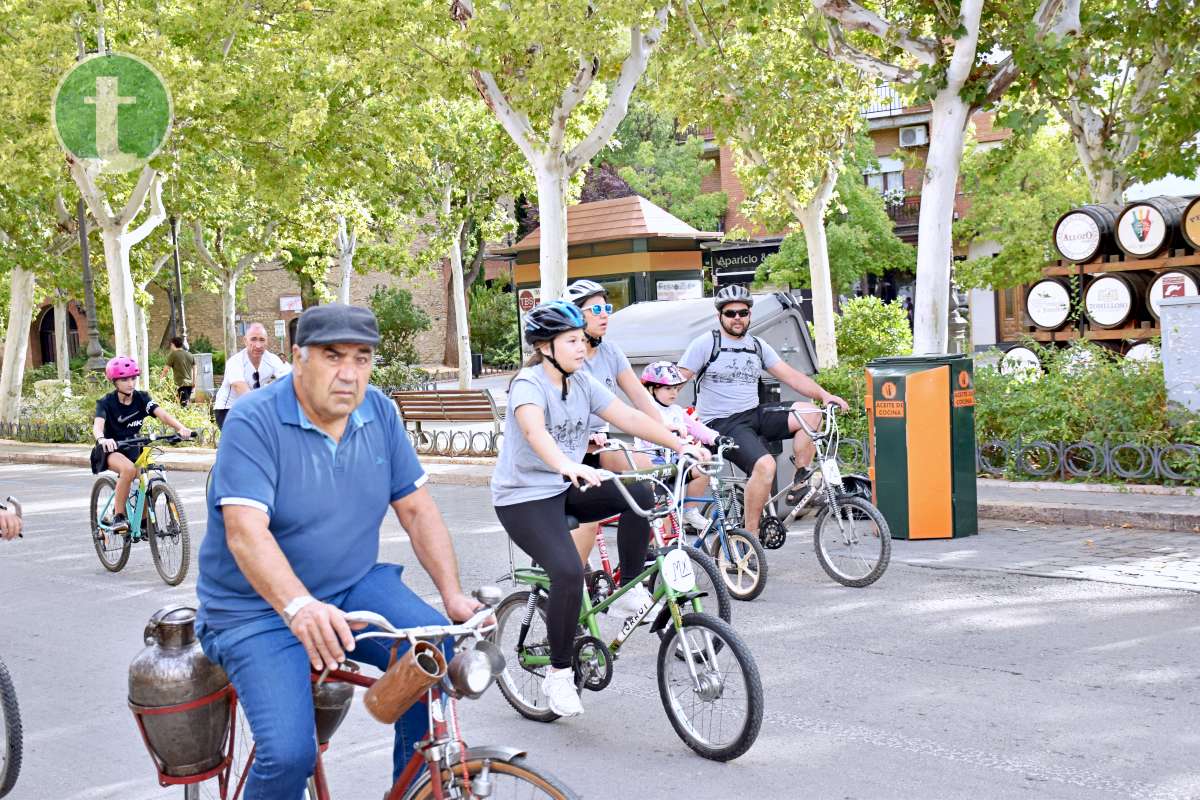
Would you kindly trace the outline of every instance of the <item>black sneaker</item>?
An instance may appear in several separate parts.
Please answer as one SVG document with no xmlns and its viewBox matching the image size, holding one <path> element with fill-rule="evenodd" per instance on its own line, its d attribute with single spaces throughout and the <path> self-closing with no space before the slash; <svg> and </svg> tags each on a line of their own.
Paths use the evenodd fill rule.
<svg viewBox="0 0 1200 800">
<path fill-rule="evenodd" d="M 113 533 L 121 534 L 128 533 L 130 529 L 130 526 L 125 514 L 121 513 L 114 516 L 112 522 L 112 527 Z"/>
</svg>

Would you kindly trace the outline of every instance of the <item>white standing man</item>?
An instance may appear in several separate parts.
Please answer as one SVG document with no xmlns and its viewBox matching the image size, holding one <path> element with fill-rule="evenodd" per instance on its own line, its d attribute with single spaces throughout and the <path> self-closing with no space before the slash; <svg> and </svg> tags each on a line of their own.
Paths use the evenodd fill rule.
<svg viewBox="0 0 1200 800">
<path fill-rule="evenodd" d="M 265 326 L 256 322 L 247 327 L 244 339 L 245 348 L 226 361 L 222 384 L 215 397 L 213 406 L 216 423 L 221 428 L 230 409 L 238 398 L 291 372 L 291 367 L 267 348 L 268 336 Z"/>
</svg>

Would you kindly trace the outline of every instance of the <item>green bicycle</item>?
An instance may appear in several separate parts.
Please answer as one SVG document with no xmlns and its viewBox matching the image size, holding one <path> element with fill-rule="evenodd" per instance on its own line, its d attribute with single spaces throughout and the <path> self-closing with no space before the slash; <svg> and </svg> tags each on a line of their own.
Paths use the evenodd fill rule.
<svg viewBox="0 0 1200 800">
<path fill-rule="evenodd" d="M 108 474 L 100 474 L 92 488 L 90 508 L 91 533 L 95 549 L 102 566 L 110 572 L 118 572 L 126 565 L 134 542 L 148 541 L 156 570 L 167 585 L 176 586 L 185 579 L 190 562 L 190 536 L 185 512 L 176 492 L 167 481 L 164 468 L 151 462 L 156 452 L 155 444 L 174 444 L 185 440 L 178 435 L 137 437 L 118 442 L 118 447 L 141 446 L 142 450 L 134 464 L 139 474 L 127 501 L 126 514 L 130 527 L 129 532 L 114 532 L 112 522 L 116 489 L 116 479 Z"/>
<path fill-rule="evenodd" d="M 682 539 L 657 551 L 653 562 L 631 583 L 594 605 L 585 587 L 573 658 L 576 687 L 599 692 L 611 683 L 614 666 L 626 641 L 646 619 L 654 619 L 649 631 L 662 634 L 657 661 L 657 681 L 660 698 L 674 731 L 693 751 L 710 760 L 729 761 L 745 753 L 755 742 L 763 719 L 763 690 L 757 666 L 746 644 L 727 622 L 703 612 L 692 563 L 682 546 Z M 519 714 L 534 721 L 551 722 L 557 719 L 540 688 L 550 661 L 545 609 L 551 581 L 545 571 L 535 566 L 511 569 L 513 581 L 526 587 L 509 594 L 496 609 L 497 628 L 492 637 L 508 658 L 499 682 L 502 694 Z M 602 640 L 597 617 L 633 586 L 653 582 L 652 603 L 624 621 L 619 634 L 608 644 Z M 658 478 L 675 472 L 674 465 L 616 474 L 599 469 L 602 480 L 613 480 L 630 507 L 641 516 L 654 520 L 668 516 L 674 510 L 668 501 L 648 510 L 639 507 L 622 482 L 650 480 L 664 489 L 664 498 L 673 494 Z"/>
</svg>

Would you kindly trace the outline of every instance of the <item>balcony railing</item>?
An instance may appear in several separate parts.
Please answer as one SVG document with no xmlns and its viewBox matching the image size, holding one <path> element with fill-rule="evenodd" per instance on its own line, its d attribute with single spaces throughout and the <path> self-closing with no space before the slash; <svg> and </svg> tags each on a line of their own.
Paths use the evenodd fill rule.
<svg viewBox="0 0 1200 800">
<path fill-rule="evenodd" d="M 870 103 L 863 109 L 863 115 L 867 117 L 887 116 L 898 112 L 906 107 L 906 102 L 891 84 L 884 84 L 876 87 L 874 96 Z"/>
<path fill-rule="evenodd" d="M 921 200 L 920 195 L 913 195 L 905 198 L 901 204 L 886 206 L 886 213 L 896 226 L 917 225 L 919 217 Z"/>
</svg>

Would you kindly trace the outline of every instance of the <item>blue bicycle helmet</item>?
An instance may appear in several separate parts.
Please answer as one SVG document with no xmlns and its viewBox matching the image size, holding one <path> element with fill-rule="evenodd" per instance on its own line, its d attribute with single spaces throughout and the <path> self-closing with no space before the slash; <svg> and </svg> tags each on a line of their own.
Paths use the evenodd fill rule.
<svg viewBox="0 0 1200 800">
<path fill-rule="evenodd" d="M 550 342 L 550 352 L 542 354 L 563 376 L 562 391 L 562 400 L 566 400 L 568 392 L 570 372 L 562 368 L 554 354 L 555 350 L 555 338 L 560 334 L 585 328 L 585 321 L 581 311 L 573 304 L 565 300 L 554 300 L 535 306 L 525 317 L 524 330 L 526 341 L 533 345 L 544 342 Z"/>
</svg>

